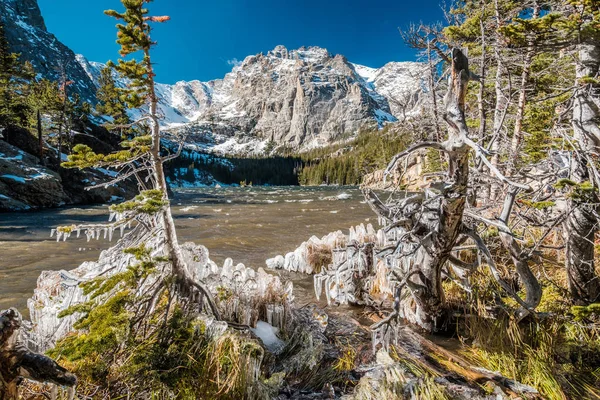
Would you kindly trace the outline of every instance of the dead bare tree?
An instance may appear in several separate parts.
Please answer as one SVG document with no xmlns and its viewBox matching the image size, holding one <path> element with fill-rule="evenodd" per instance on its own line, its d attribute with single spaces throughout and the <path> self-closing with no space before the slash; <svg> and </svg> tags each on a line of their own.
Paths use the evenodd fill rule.
<svg viewBox="0 0 600 400">
<path fill-rule="evenodd" d="M 390 259 L 391 273 L 395 282 L 395 297 L 394 308 L 390 316 L 373 327 L 376 341 L 388 342 L 391 331 L 390 326 L 401 317 L 429 331 L 437 330 L 443 321 L 444 305 L 444 295 L 441 283 L 444 270 L 449 265 L 461 270 L 471 270 L 479 265 L 463 262 L 454 255 L 458 247 L 469 241 L 478 249 L 500 287 L 519 304 L 526 314 L 537 306 L 541 297 L 541 290 L 537 281 L 531 272 L 507 224 L 518 190 L 530 190 L 529 185 L 508 180 L 488 159 L 489 153 L 470 138 L 465 118 L 465 98 L 468 82 L 473 76 L 470 72 L 467 57 L 458 49 L 453 49 L 449 78 L 448 91 L 445 98 L 445 120 L 448 126 L 448 139 L 443 142 L 425 142 L 417 144 L 394 157 L 385 173 L 390 174 L 401 161 L 419 149 L 433 148 L 448 154 L 448 168 L 445 181 L 419 193 L 385 204 L 370 190 L 365 190 L 365 195 L 370 206 L 386 224 L 385 231 L 392 234 L 396 239 L 393 245 L 380 250 L 376 256 Z M 514 195 L 508 197 L 500 221 L 489 221 L 482 217 L 477 219 L 501 227 L 503 231 L 503 240 L 517 266 L 517 271 L 526 288 L 526 299 L 521 299 L 508 283 L 504 281 L 486 245 L 477 232 L 463 221 L 470 178 L 469 159 L 471 155 L 482 161 L 493 175 L 487 178 L 500 186 L 504 185 L 513 188 Z"/>
<path fill-rule="evenodd" d="M 441 272 L 461 232 L 462 226 L 462 215 L 465 205 L 469 172 L 468 160 L 471 147 L 468 143 L 474 145 L 468 137 L 468 132 L 464 116 L 464 100 L 470 75 L 469 71 L 468 60 L 460 50 L 454 49 L 452 53 L 452 61 L 450 82 L 445 100 L 446 112 L 445 119 L 449 126 L 449 139 L 443 143 L 427 142 L 418 144 L 394 157 L 385 173 L 391 172 L 396 166 L 399 160 L 422 148 L 434 148 L 449 154 L 448 183 L 442 187 L 440 193 L 427 192 L 404 200 L 395 207 L 384 205 L 370 190 L 366 193 L 369 204 L 380 217 L 402 229 L 403 240 L 399 240 L 398 247 L 394 251 L 402 254 L 405 259 L 405 273 L 397 287 L 395 309 L 390 317 L 403 317 L 415 324 L 429 330 L 434 330 L 441 312 L 444 298 L 441 286 Z M 410 298 L 402 298 L 402 291 L 405 287 L 409 288 L 411 294 Z"/>
</svg>

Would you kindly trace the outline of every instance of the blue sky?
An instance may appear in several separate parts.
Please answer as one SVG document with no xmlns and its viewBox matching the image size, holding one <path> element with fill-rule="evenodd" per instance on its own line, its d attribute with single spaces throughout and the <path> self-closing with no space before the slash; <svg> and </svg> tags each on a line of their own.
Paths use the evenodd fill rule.
<svg viewBox="0 0 600 400">
<path fill-rule="evenodd" d="M 221 77 L 232 69 L 231 60 L 242 60 L 248 55 L 265 52 L 281 43 L 289 49 L 313 45 L 324 47 L 334 54 L 343 54 L 352 62 L 378 68 L 389 61 L 410 61 L 415 59 L 414 51 L 403 45 L 397 27 L 406 27 L 412 22 L 434 22 L 444 20 L 440 5 L 443 0 L 366 0 L 179 0 L 156 0 L 148 6 L 153 15 L 169 15 L 172 19 L 169 23 L 157 25 L 152 37 L 160 43 L 153 54 L 159 81 L 166 83 L 196 79 L 204 81 Z M 49 31 L 77 53 L 82 53 L 90 60 L 103 62 L 117 58 L 115 21 L 103 14 L 104 9 L 122 10 L 121 2 L 117 0 L 38 0 Z"/>
</svg>

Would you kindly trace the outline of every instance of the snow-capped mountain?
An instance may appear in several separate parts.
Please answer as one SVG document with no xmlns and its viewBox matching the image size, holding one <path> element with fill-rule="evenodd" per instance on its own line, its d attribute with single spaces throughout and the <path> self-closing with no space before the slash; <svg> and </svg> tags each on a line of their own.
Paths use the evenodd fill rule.
<svg viewBox="0 0 600 400">
<path fill-rule="evenodd" d="M 391 62 L 379 69 L 371 68 L 351 63 L 343 56 L 330 54 L 325 48 L 313 47 L 289 50 L 281 45 L 265 54 L 249 56 L 222 79 L 207 82 L 193 81 L 182 81 L 172 85 L 158 84 L 157 88 L 161 99 L 160 109 L 164 128 L 177 129 L 184 127 L 195 134 L 190 139 L 218 152 L 260 152 L 269 141 L 299 149 L 321 146 L 347 138 L 362 128 L 381 126 L 414 112 L 421 89 L 425 65 L 412 62 Z M 88 61 L 82 56 L 77 56 L 80 64 L 96 84 L 103 64 Z"/>
<path fill-rule="evenodd" d="M 167 129 L 185 129 L 191 133 L 190 140 L 199 148 L 221 153 L 260 152 L 272 141 L 277 146 L 285 146 L 300 149 L 322 146 L 351 137 L 361 129 L 377 127 L 417 112 L 425 65 L 412 62 L 391 62 L 380 68 L 372 68 L 351 63 L 343 55 L 332 55 L 324 48 L 312 47 L 289 50 L 281 45 L 268 52 L 249 56 L 222 79 L 207 82 L 193 81 L 157 85 L 161 103 L 162 124 Z M 77 56 L 47 30 L 36 0 L 0 0 L 0 22 L 4 25 L 11 50 L 21 54 L 22 60 L 30 60 L 41 77 L 57 80 L 63 70 L 74 85 L 69 86 L 89 102 L 96 103 L 95 94 L 103 64 L 86 60 L 84 56 Z M 126 86 L 127 82 L 118 79 L 120 86 Z"/>
</svg>

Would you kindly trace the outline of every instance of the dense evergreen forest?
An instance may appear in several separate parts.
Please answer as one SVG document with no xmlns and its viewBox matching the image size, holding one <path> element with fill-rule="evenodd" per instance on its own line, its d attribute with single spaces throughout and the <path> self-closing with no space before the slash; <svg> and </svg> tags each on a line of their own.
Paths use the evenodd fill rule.
<svg viewBox="0 0 600 400">
<path fill-rule="evenodd" d="M 406 131 L 401 132 L 388 124 L 384 129 L 380 130 L 359 132 L 356 138 L 340 145 L 321 148 L 303 153 L 299 156 L 304 163 L 299 173 L 299 182 L 303 185 L 337 184 L 338 185 L 359 185 L 364 175 L 373 171 L 385 168 L 393 156 L 406 148 L 411 141 L 413 136 L 412 132 Z"/>
<path fill-rule="evenodd" d="M 194 154 L 190 156 L 183 155 L 169 163 L 169 174 L 191 183 L 196 179 L 195 170 L 206 172 L 213 176 L 217 181 L 228 184 L 283 185 L 359 185 L 364 175 L 384 168 L 394 155 L 406 148 L 412 137 L 412 132 L 405 130 L 401 131 L 393 125 L 387 125 L 383 130 L 360 131 L 354 139 L 348 140 L 343 143 L 320 148 L 304 152 L 296 152 L 289 148 L 276 151 L 279 155 L 250 157 L 210 156 Z"/>
<path fill-rule="evenodd" d="M 182 156 L 170 162 L 167 167 L 169 175 L 176 179 L 192 183 L 197 179 L 197 172 L 210 174 L 217 181 L 225 184 L 256 185 L 299 185 L 298 171 L 302 170 L 303 160 L 298 156 L 267 156 L 245 157 L 199 155 L 195 154 L 193 158 Z"/>
</svg>

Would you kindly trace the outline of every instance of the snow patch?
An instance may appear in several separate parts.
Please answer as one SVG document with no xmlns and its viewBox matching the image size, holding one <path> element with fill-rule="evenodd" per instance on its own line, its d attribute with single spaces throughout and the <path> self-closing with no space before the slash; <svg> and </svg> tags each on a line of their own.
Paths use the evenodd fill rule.
<svg viewBox="0 0 600 400">
<path fill-rule="evenodd" d="M 267 349 L 273 353 L 277 353 L 282 350 L 285 344 L 282 340 L 277 337 L 277 333 L 279 332 L 279 329 L 263 321 L 258 321 L 255 328 L 250 328 L 255 335 L 260 338 L 263 343 L 267 348 Z"/>
<path fill-rule="evenodd" d="M 17 176 L 8 174 L 4 174 L 6 175 L 1 175 L 0 178 L 4 178 L 13 180 L 17 182 L 24 183 L 26 183 L 26 179 L 22 177 Z"/>
</svg>

